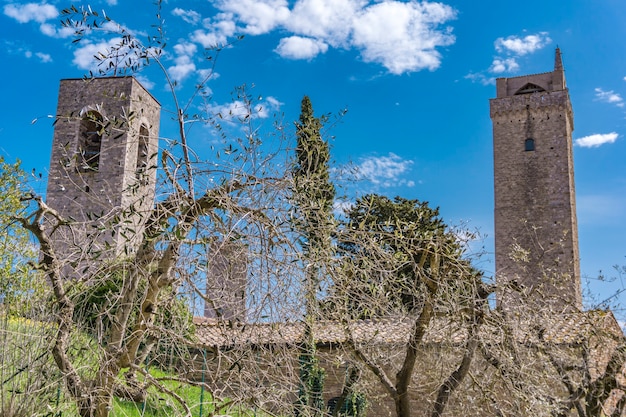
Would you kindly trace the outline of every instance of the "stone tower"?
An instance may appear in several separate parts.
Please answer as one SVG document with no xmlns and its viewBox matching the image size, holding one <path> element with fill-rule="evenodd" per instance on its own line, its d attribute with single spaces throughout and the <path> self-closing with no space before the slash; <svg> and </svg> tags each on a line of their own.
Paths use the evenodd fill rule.
<svg viewBox="0 0 626 417">
<path fill-rule="evenodd" d="M 60 86 L 46 199 L 48 205 L 73 222 L 72 229 L 58 228 L 51 237 L 58 253 L 65 260 L 80 260 L 81 269 L 85 269 L 85 253 L 89 252 L 92 264 L 94 254 L 107 259 L 135 250 L 148 212 L 154 205 L 160 110 L 160 103 L 133 77 L 109 77 L 89 79 L 66 79 L 61 81 Z M 80 279 L 79 267 L 65 273 Z"/>
<path fill-rule="evenodd" d="M 540 307 L 552 311 L 563 311 L 582 309 L 572 146 L 573 116 L 560 51 L 557 47 L 555 55 L 555 66 L 552 72 L 508 78 L 497 79 L 497 98 L 490 99 L 490 111 L 493 124 L 495 198 L 495 229 L 496 279 L 499 288 L 497 305 L 508 310 L 516 307 L 523 296 L 532 308 Z"/>
<path fill-rule="evenodd" d="M 223 239 L 214 241 L 209 248 L 206 287 L 206 294 L 207 298 L 205 303 L 204 316 L 209 318 L 245 322 L 247 314 L 246 303 L 248 264 L 248 249 L 244 244 Z"/>
</svg>

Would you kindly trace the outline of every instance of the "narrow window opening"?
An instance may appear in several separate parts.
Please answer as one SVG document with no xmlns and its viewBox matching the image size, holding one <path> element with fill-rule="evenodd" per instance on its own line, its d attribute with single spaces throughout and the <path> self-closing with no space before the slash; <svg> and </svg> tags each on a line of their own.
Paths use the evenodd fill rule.
<svg viewBox="0 0 626 417">
<path fill-rule="evenodd" d="M 529 138 L 525 140 L 525 151 L 534 151 L 535 149 L 535 144 L 534 139 L 530 138 Z"/>
<path fill-rule="evenodd" d="M 90 192 L 90 188 L 87 184 L 87 186 L 85 186 L 85 193 L 89 193 Z"/>
<path fill-rule="evenodd" d="M 149 157 L 148 152 L 148 148 L 149 132 L 146 126 L 142 125 L 139 131 L 138 143 L 137 152 L 136 173 L 136 177 L 140 182 L 141 184 L 145 185 L 147 182 L 145 175 L 147 170 Z"/>
<path fill-rule="evenodd" d="M 80 154 L 79 169 L 84 172 L 93 171 L 98 171 L 102 141 L 102 134 L 103 118 L 98 112 L 90 111 L 85 115 L 81 121 L 79 139 L 80 139 L 79 152 Z"/>
</svg>

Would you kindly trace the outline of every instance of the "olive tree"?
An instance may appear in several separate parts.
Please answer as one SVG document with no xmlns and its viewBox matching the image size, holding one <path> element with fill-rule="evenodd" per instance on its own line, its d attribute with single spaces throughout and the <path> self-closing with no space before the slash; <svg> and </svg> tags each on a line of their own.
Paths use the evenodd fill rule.
<svg viewBox="0 0 626 417">
<path fill-rule="evenodd" d="M 422 361 L 420 347 L 425 340 L 426 333 L 438 316 L 457 317 L 457 322 L 466 329 L 465 352 L 457 366 L 439 386 L 433 408 L 433 415 L 441 415 L 451 394 L 467 374 L 476 349 L 476 335 L 483 322 L 482 318 L 488 307 L 487 298 L 491 291 L 481 280 L 481 276 L 463 256 L 463 248 L 456 234 L 447 227 L 439 217 L 438 210 L 432 209 L 425 203 L 398 197 L 394 200 L 378 195 L 367 195 L 358 199 L 347 212 L 345 221 L 337 233 L 340 258 L 338 272 L 334 275 L 327 306 L 330 316 L 346 324 L 346 337 L 348 350 L 356 361 L 372 373 L 394 402 L 397 417 L 412 416 L 409 388 L 418 362 Z M 394 352 L 393 357 L 398 359 L 394 365 L 389 362 L 390 356 L 381 354 L 374 346 L 357 339 L 350 330 L 350 324 L 357 320 L 386 320 L 391 319 L 399 322 L 408 321 L 410 331 L 405 343 Z"/>
<path fill-rule="evenodd" d="M 213 408 L 254 403 L 254 384 L 227 392 L 230 377 L 242 380 L 229 369 L 213 383 L 190 374 L 155 377 L 148 371 L 148 363 L 162 362 L 163 349 L 170 351 L 169 361 L 184 369 L 180 362 L 193 358 L 187 347 L 194 344 L 190 312 L 184 304 L 194 297 L 197 303 L 214 303 L 205 290 L 216 242 L 235 241 L 246 250 L 239 261 L 247 264 L 248 276 L 255 277 L 249 284 L 249 314 L 254 319 L 277 314 L 275 304 L 289 293 L 285 281 L 295 252 L 289 237 L 290 232 L 288 195 L 290 179 L 286 172 L 271 167 L 286 166 L 286 158 L 280 133 L 270 147 L 263 144 L 255 116 L 260 109 L 244 86 L 237 89 L 234 98 L 242 109 L 238 114 L 212 114 L 196 99 L 208 99 L 203 93 L 213 68 L 187 101 L 182 100 L 166 69 L 162 21 L 157 24 L 157 34 L 144 43 L 126 28 L 114 24 L 110 18 L 91 9 L 72 7 L 62 11 L 62 25 L 74 29 L 76 43 L 95 31 L 114 28 L 119 44 L 95 56 L 104 64 L 100 74 L 117 76 L 138 70 L 148 64 L 157 66 L 170 87 L 173 108 L 169 110 L 179 128 L 177 138 L 163 138 L 157 165 L 147 169 L 158 169 L 157 199 L 149 210 L 138 214 L 132 206 L 112 216 L 96 215 L 91 219 L 96 229 L 87 237 L 114 230 L 130 216 L 142 216 L 140 236 L 129 236 L 126 249 L 117 257 L 83 249 L 91 246 L 82 242 L 76 249 L 81 259 L 68 259 L 55 243 L 59 235 L 72 236 L 86 226 L 47 205 L 41 196 L 30 194 L 23 196 L 31 210 L 16 217 L 38 242 L 41 256 L 35 265 L 52 294 L 47 316 L 56 328 L 50 351 L 64 382 L 65 389 L 82 417 L 103 417 L 109 415 L 115 396 L 145 403 L 149 390 L 156 390 L 176 404 L 177 413 L 191 415 L 191 409 L 185 398 L 170 388 L 168 381 L 200 386 L 211 394 Z M 189 125 L 203 123 L 220 130 L 221 142 L 213 157 L 202 156 L 191 148 L 187 134 Z M 99 126 L 101 134 L 114 136 L 131 128 L 134 114 L 104 119 Z M 232 137 L 221 125 L 226 118 L 239 126 Z M 91 272 L 85 276 L 70 272 L 83 265 L 92 265 Z M 188 109 L 199 110 L 195 115 L 188 115 Z M 244 370 L 252 381 L 253 370 Z M 81 115 L 57 115 L 66 118 Z"/>
<path fill-rule="evenodd" d="M 323 316 L 340 323 L 343 330 L 342 353 L 361 374 L 354 386 L 366 394 L 373 409 L 379 413 L 391 412 L 400 417 L 419 415 L 476 415 L 523 416 L 544 415 L 588 417 L 606 415 L 622 415 L 625 401 L 623 379 L 626 339 L 611 313 L 604 311 L 557 310 L 547 299 L 545 306 L 538 306 L 526 293 L 533 290 L 509 285 L 499 290 L 517 294 L 519 304 L 516 309 L 501 308 L 490 302 L 498 284 L 491 283 L 474 268 L 464 253 L 466 233 L 449 228 L 427 203 L 398 197 L 392 199 L 379 195 L 367 195 L 358 199 L 348 211 L 337 233 L 338 257 L 330 288 L 323 304 Z"/>
</svg>

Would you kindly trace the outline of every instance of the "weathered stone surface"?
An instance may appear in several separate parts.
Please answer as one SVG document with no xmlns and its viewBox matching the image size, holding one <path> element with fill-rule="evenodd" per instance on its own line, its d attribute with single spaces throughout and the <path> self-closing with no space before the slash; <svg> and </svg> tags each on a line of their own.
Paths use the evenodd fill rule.
<svg viewBox="0 0 626 417">
<path fill-rule="evenodd" d="M 146 215 L 154 204 L 160 111 L 160 105 L 138 81 L 131 77 L 110 77 L 89 79 L 67 79 L 61 80 L 46 199 L 48 205 L 60 212 L 63 216 L 76 222 L 72 229 L 60 228 L 52 236 L 57 252 L 66 262 L 85 258 L 83 251 L 90 251 L 90 260 L 100 252 L 102 260 L 121 255 L 124 251 L 133 250 L 141 234 Z M 87 136 L 101 142 L 97 163 L 89 163 L 85 154 Z M 80 270 L 90 266 L 81 261 L 81 267 L 65 272 L 79 278 Z"/>
<path fill-rule="evenodd" d="M 573 115 L 558 48 L 553 72 L 497 80 L 497 98 L 490 100 L 493 125 L 494 160 L 496 277 L 501 289 L 498 298 L 499 305 L 507 309 L 516 308 L 519 296 L 537 300 L 535 307 L 549 306 L 567 310 L 582 308 L 572 146 Z M 514 281 L 516 285 L 506 290 L 507 284 Z"/>
</svg>

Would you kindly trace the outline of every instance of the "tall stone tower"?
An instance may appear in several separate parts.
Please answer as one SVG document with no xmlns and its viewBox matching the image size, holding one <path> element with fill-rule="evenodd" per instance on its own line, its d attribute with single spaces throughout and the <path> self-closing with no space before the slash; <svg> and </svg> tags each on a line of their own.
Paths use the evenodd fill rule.
<svg viewBox="0 0 626 417">
<path fill-rule="evenodd" d="M 47 191 L 47 204 L 73 223 L 72 228 L 59 228 L 52 235 L 54 246 L 60 256 L 81 266 L 65 273 L 80 279 L 87 258 L 93 264 L 94 256 L 101 256 L 103 260 L 122 255 L 136 249 L 146 216 L 154 205 L 160 110 L 160 103 L 133 77 L 109 77 L 90 79 L 66 79 L 61 81 L 60 86 Z"/>
<path fill-rule="evenodd" d="M 573 115 L 564 73 L 560 50 L 556 48 L 555 65 L 552 72 L 508 78 L 497 79 L 497 98 L 490 99 L 490 111 L 493 124 L 495 198 L 495 229 L 496 279 L 499 288 L 497 305 L 508 310 L 518 307 L 523 296 L 528 301 L 527 305 L 556 312 L 582 309 L 572 147 Z"/>
</svg>

